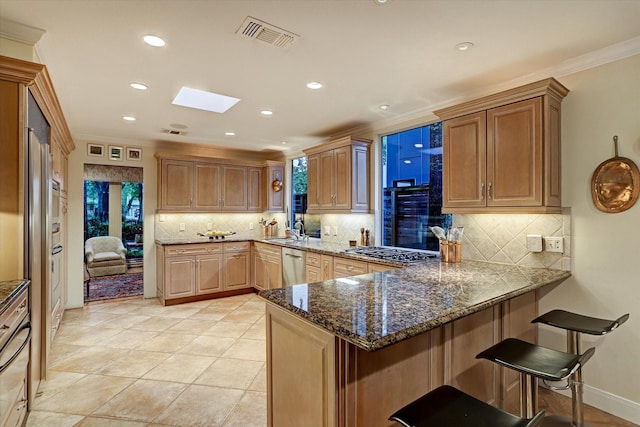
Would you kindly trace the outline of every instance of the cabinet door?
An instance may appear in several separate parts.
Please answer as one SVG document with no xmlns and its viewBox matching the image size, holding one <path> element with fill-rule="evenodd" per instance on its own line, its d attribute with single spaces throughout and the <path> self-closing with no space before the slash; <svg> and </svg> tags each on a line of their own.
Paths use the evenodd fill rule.
<svg viewBox="0 0 640 427">
<path fill-rule="evenodd" d="M 351 171 L 349 175 L 352 180 L 349 190 L 350 191 L 351 209 L 354 211 L 362 211 L 369 212 L 369 151 L 368 147 L 358 147 L 353 148 L 351 163 Z"/>
<path fill-rule="evenodd" d="M 334 167 L 335 163 L 332 149 L 330 151 L 319 153 L 319 183 L 318 187 L 319 205 L 319 209 L 332 209 L 334 205 L 335 190 L 333 186 L 335 181 L 334 176 L 335 172 Z"/>
<path fill-rule="evenodd" d="M 327 255 L 322 255 L 321 262 L 321 280 L 330 280 L 334 279 L 334 257 Z"/>
<path fill-rule="evenodd" d="M 263 290 L 268 289 L 267 275 L 266 270 L 266 264 L 262 256 L 259 253 L 255 252 L 252 255 L 253 260 L 252 265 L 252 271 L 254 280 L 253 285 L 256 289 Z"/>
<path fill-rule="evenodd" d="M 253 212 L 262 212 L 264 203 L 263 202 L 264 187 L 263 180 L 263 168 L 247 168 L 247 210 Z"/>
<path fill-rule="evenodd" d="M 541 97 L 527 100 L 492 109 L 487 111 L 487 206 L 542 206 L 543 169 L 542 136 L 542 106 Z"/>
<path fill-rule="evenodd" d="M 194 166 L 195 192 L 195 196 L 193 206 L 194 210 L 207 210 L 205 211 L 218 210 L 220 207 L 221 196 L 220 193 L 220 166 L 211 164 L 201 163 L 196 163 Z"/>
<path fill-rule="evenodd" d="M 222 290 L 222 256 L 218 254 L 216 255 L 200 256 L 196 257 L 196 294 L 200 295 L 217 292 Z"/>
<path fill-rule="evenodd" d="M 240 289 L 250 287 L 250 252 L 240 252 L 236 253 L 224 254 L 224 289 L 229 290 Z"/>
<path fill-rule="evenodd" d="M 443 207 L 480 207 L 485 206 L 486 164 L 486 112 L 481 112 L 445 121 L 443 125 Z"/>
<path fill-rule="evenodd" d="M 167 210 L 190 210 L 192 205 L 193 193 L 193 162 L 187 161 L 161 159 L 161 182 L 160 186 L 161 192 L 160 209 Z"/>
<path fill-rule="evenodd" d="M 276 180 L 283 182 L 284 178 L 284 168 L 281 166 L 269 166 L 267 169 L 268 173 L 267 180 L 268 203 L 267 210 L 274 212 L 282 212 L 284 209 L 284 195 L 285 191 L 281 190 L 277 192 L 271 188 L 272 183 Z"/>
<path fill-rule="evenodd" d="M 321 268 L 307 265 L 306 268 L 306 282 L 308 283 L 312 283 L 322 281 L 322 275 Z"/>
<path fill-rule="evenodd" d="M 268 286 L 268 289 L 282 288 L 282 267 L 280 259 L 272 258 L 271 257 L 266 260 L 266 270 Z"/>
<path fill-rule="evenodd" d="M 333 150 L 334 165 L 333 168 L 334 172 L 331 176 L 333 182 L 331 184 L 334 189 L 334 203 L 333 207 L 336 209 L 351 209 L 351 181 L 352 177 L 351 172 L 351 146 L 338 148 Z"/>
<path fill-rule="evenodd" d="M 320 154 L 315 154 L 308 156 L 307 161 L 308 178 L 307 185 L 307 206 L 308 210 L 318 209 L 320 206 L 319 190 L 320 184 Z"/>
<path fill-rule="evenodd" d="M 247 209 L 247 190 L 246 167 L 227 166 L 223 166 L 222 208 L 222 210 L 233 211 L 242 211 Z"/>
<path fill-rule="evenodd" d="M 195 295 L 195 271 L 194 267 L 195 261 L 195 256 L 187 257 L 165 258 L 165 299 L 177 298 Z"/>
</svg>

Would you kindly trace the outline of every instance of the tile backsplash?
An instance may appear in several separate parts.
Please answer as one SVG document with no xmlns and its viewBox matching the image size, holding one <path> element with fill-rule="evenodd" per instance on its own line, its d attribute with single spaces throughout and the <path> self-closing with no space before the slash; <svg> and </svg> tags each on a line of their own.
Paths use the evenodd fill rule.
<svg viewBox="0 0 640 427">
<path fill-rule="evenodd" d="M 277 230 L 277 236 L 285 236 L 285 213 L 235 213 L 231 214 L 215 213 L 186 213 L 184 214 L 156 214 L 155 219 L 155 239 L 166 239 L 187 238 L 196 237 L 198 233 L 205 233 L 207 230 L 207 224 L 211 222 L 213 229 L 219 230 L 236 232 L 238 236 L 250 238 L 260 238 L 264 235 L 262 228 L 259 224 L 260 219 L 263 218 L 269 222 L 275 218 L 278 223 Z M 185 231 L 180 231 L 180 225 L 182 222 L 185 226 Z M 253 230 L 250 229 L 250 224 L 253 224 Z"/>
<path fill-rule="evenodd" d="M 370 246 L 375 246 L 374 214 L 323 214 L 321 217 L 321 236 L 322 240 L 331 243 L 338 243 L 347 245 L 351 239 L 356 241 L 359 247 L 361 240 L 361 228 L 370 229 Z M 329 227 L 329 235 L 325 234 L 325 227 Z M 334 233 L 334 227 L 337 227 L 337 233 Z"/>
<path fill-rule="evenodd" d="M 564 208 L 562 214 L 454 214 L 454 226 L 464 226 L 462 246 L 462 259 L 486 261 L 525 266 L 550 268 L 571 271 L 571 215 L 570 208 Z M 564 253 L 542 252 L 529 252 L 526 247 L 526 236 L 530 234 L 538 234 L 543 236 L 562 237 L 564 245 Z"/>
</svg>

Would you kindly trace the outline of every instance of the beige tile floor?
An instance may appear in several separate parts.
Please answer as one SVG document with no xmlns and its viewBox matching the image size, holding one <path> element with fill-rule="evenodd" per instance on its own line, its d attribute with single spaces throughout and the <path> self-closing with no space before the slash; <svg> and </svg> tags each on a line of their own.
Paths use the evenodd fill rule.
<svg viewBox="0 0 640 427">
<path fill-rule="evenodd" d="M 165 307 L 154 299 L 134 299 L 90 304 L 81 309 L 67 310 L 53 345 L 48 381 L 42 383 L 27 423 L 29 427 L 102 426 L 132 427 L 179 426 L 266 427 L 266 395 L 264 302 L 254 294 Z"/>
</svg>

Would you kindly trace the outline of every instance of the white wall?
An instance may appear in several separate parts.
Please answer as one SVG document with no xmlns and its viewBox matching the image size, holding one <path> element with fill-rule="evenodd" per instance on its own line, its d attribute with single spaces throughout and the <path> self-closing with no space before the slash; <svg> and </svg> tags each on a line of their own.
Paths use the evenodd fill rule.
<svg viewBox="0 0 640 427">
<path fill-rule="evenodd" d="M 75 140 L 76 148 L 69 156 L 68 169 L 68 214 L 67 223 L 69 228 L 68 233 L 68 267 L 67 300 L 65 308 L 73 308 L 82 307 L 84 303 L 83 271 L 84 251 L 84 237 L 83 200 L 84 194 L 83 183 L 84 163 L 105 164 L 120 166 L 143 167 L 143 218 L 144 228 L 143 232 L 144 250 L 144 298 L 151 298 L 156 296 L 156 271 L 154 233 L 154 220 L 157 203 L 157 162 L 154 156 L 155 149 L 142 146 L 142 161 L 113 161 L 106 158 L 87 156 L 87 142 Z M 132 144 L 139 148 L 141 144 Z"/>
<path fill-rule="evenodd" d="M 543 297 L 539 307 L 541 312 L 560 308 L 596 317 L 613 318 L 630 312 L 630 320 L 619 329 L 603 337 L 583 336 L 583 347 L 596 346 L 596 354 L 584 368 L 585 401 L 640 424 L 640 202 L 626 212 L 615 214 L 602 213 L 595 208 L 590 193 L 590 183 L 593 172 L 600 163 L 614 155 L 612 136 L 618 134 L 620 154 L 640 165 L 640 54 L 636 56 L 558 79 L 571 90 L 562 105 L 562 179 L 563 205 L 572 207 L 572 277 Z M 561 331 L 546 327 L 540 327 L 540 343 L 558 349 L 565 349 L 565 335 Z"/>
</svg>

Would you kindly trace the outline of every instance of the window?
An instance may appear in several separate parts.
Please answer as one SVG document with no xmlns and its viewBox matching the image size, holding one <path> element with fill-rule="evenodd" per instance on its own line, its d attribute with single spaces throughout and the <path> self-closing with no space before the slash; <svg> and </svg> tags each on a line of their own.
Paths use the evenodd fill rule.
<svg viewBox="0 0 640 427">
<path fill-rule="evenodd" d="M 388 135 L 382 137 L 382 198 L 383 202 L 382 213 L 382 239 L 384 245 L 421 249 L 439 250 L 438 240 L 427 227 L 436 226 L 448 228 L 452 222 L 451 215 L 442 214 L 442 126 L 440 122 Z"/>
<path fill-rule="evenodd" d="M 292 230 L 298 219 L 301 222 L 305 233 L 310 236 L 320 238 L 320 215 L 306 214 L 307 208 L 307 157 L 300 157 L 292 160 L 292 178 L 291 211 L 290 216 L 287 217 L 285 227 Z"/>
</svg>

